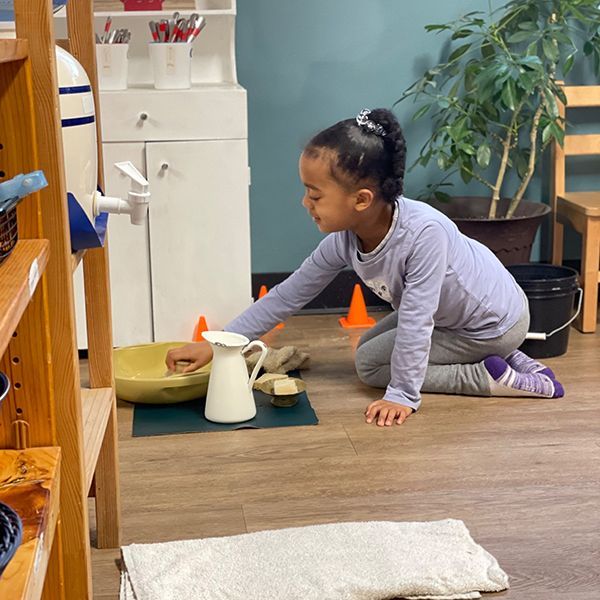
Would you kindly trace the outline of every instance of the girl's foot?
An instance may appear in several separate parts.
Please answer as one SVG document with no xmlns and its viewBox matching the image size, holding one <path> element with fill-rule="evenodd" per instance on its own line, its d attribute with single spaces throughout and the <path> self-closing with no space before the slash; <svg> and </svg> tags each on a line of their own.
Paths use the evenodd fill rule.
<svg viewBox="0 0 600 600">
<path fill-rule="evenodd" d="M 519 350 L 515 350 L 505 358 L 506 362 L 515 370 L 520 373 L 542 373 L 553 379 L 556 379 L 554 372 L 547 366 L 535 360 Z"/>
<path fill-rule="evenodd" d="M 564 390 L 561 384 L 544 373 L 519 373 L 509 365 L 507 361 L 499 356 L 490 356 L 483 361 L 490 378 L 490 391 L 492 396 L 506 396 L 552 398 L 559 398 L 564 396 Z"/>
</svg>

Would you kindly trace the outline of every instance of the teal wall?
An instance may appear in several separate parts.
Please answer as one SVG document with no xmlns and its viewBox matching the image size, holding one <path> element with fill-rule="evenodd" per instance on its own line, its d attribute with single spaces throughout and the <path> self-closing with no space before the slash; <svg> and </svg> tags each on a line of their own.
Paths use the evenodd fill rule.
<svg viewBox="0 0 600 600">
<path fill-rule="evenodd" d="M 410 2 L 397 0 L 239 0 L 236 35 L 239 82 L 248 90 L 250 163 L 252 170 L 251 202 L 252 272 L 285 272 L 294 270 L 319 242 L 322 237 L 301 206 L 303 191 L 298 175 L 298 159 L 303 146 L 313 134 L 339 120 L 353 116 L 363 107 L 390 107 L 404 90 L 440 57 L 444 38 L 424 32 L 424 25 L 453 19 L 470 10 L 487 10 L 488 0 L 421 0 Z M 403 103 L 395 111 L 405 129 L 408 148 L 408 163 L 412 163 L 427 135 L 428 122 L 410 123 L 413 105 Z M 404 189 L 407 196 L 416 196 L 428 181 L 435 181 L 439 172 L 433 166 L 427 171 L 419 167 L 407 175 Z M 539 177 L 531 184 L 528 197 L 537 201 L 543 194 Z M 463 185 L 456 185 L 456 193 L 467 192 Z M 533 256 L 541 256 L 538 243 Z"/>
</svg>

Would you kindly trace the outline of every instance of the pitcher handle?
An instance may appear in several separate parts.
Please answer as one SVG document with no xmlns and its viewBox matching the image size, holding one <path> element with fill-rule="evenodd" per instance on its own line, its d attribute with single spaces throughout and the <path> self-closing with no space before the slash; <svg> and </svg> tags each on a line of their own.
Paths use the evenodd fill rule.
<svg viewBox="0 0 600 600">
<path fill-rule="evenodd" d="M 242 350 L 242 354 L 245 354 L 249 350 L 253 348 L 261 348 L 261 355 L 251 375 L 249 382 L 249 389 L 251 393 L 252 391 L 253 385 L 256 379 L 258 373 L 267 356 L 268 348 L 263 342 L 257 340 L 251 342 Z"/>
</svg>

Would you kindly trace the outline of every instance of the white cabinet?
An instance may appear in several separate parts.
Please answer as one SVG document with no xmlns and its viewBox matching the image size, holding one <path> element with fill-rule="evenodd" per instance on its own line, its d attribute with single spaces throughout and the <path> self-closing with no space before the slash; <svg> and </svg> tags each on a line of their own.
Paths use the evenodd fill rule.
<svg viewBox="0 0 600 600">
<path fill-rule="evenodd" d="M 130 345 L 146 340 L 151 340 L 153 336 L 150 267 L 150 258 L 148 226 L 132 226 L 127 217 L 113 216 L 109 219 L 108 231 L 110 243 L 109 255 L 111 276 L 113 329 L 118 335 L 115 345 Z M 130 185 L 129 179 L 114 167 L 114 163 L 129 160 L 145 175 L 144 144 L 138 143 L 129 144 L 103 144 L 107 195 L 126 198 Z"/>
<path fill-rule="evenodd" d="M 104 142 L 134 141 L 244 139 L 247 137 L 247 106 L 246 91 L 237 84 L 204 84 L 196 86 L 190 90 L 176 91 L 155 90 L 151 88 L 141 88 L 130 89 L 125 92 L 105 92 L 101 93 L 102 113 L 102 132 Z"/>
<path fill-rule="evenodd" d="M 153 322 L 150 273 L 150 249 L 148 231 L 148 224 L 141 226 L 132 226 L 127 216 L 113 215 L 108 220 L 109 253 L 114 343 L 118 346 L 122 346 L 153 341 Z M 115 162 L 130 160 L 141 173 L 146 174 L 145 155 L 145 147 L 143 143 L 122 143 L 120 144 L 103 144 L 105 181 L 105 195 L 126 198 L 130 187 L 130 180 L 113 166 Z M 74 277 L 78 344 L 79 348 L 87 348 L 84 293 L 83 288 L 83 270 L 80 265 Z"/>
<path fill-rule="evenodd" d="M 152 266 L 152 290 L 155 340 L 190 339 L 199 314 L 206 315 L 210 328 L 220 328 L 250 304 L 250 247 L 248 193 L 247 144 L 245 140 L 220 140 L 214 141 L 147 143 L 146 148 L 147 177 L 153 194 L 150 211 L 150 262 Z"/>
<path fill-rule="evenodd" d="M 172 13 L 110 12 L 113 28 L 127 27 L 132 33 L 129 55 L 129 89 L 121 91 L 100 91 L 106 195 L 126 195 L 129 183 L 113 166 L 118 161 L 131 160 L 149 181 L 151 194 L 148 226 L 132 226 L 126 216 L 112 215 L 109 221 L 109 234 L 114 343 L 120 346 L 156 341 L 191 340 L 198 317 L 204 314 L 210 328 L 220 328 L 251 304 L 250 230 L 249 215 L 249 174 L 247 144 L 247 93 L 237 82 L 235 66 L 235 0 L 202 0 L 198 12 L 206 17 L 207 25 L 194 44 L 192 67 L 192 88 L 187 90 L 155 90 L 152 84 L 152 71 L 148 56 L 148 21 L 169 18 Z M 85 319 L 80 272 L 76 284 L 79 347 L 86 348 Z M 96 13 L 95 30 L 101 34 L 107 14 Z"/>
</svg>

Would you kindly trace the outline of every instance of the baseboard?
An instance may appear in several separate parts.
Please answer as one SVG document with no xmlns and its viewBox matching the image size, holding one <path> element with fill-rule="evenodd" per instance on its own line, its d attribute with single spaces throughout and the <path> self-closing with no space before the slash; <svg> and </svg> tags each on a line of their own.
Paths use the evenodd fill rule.
<svg viewBox="0 0 600 600">
<path fill-rule="evenodd" d="M 331 284 L 322 292 L 302 309 L 301 313 L 333 313 L 345 311 L 349 306 L 355 283 L 360 282 L 367 307 L 372 310 L 390 310 L 390 305 L 376 295 L 362 283 L 354 271 L 346 270 L 339 273 Z M 292 273 L 253 273 L 252 278 L 252 297 L 257 298 L 261 286 L 266 285 L 270 289 L 287 278 Z"/>
</svg>

